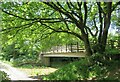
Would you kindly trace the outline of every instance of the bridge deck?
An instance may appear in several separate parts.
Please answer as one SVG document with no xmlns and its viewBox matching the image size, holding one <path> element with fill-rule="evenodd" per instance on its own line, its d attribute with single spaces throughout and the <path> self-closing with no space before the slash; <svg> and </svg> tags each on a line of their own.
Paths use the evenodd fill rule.
<svg viewBox="0 0 120 82">
<path fill-rule="evenodd" d="M 83 52 L 73 52 L 75 53 L 71 52 L 73 53 L 69 52 L 67 53 L 51 53 L 41 54 L 41 57 L 40 57 L 42 64 L 46 66 L 50 66 L 51 64 L 51 63 L 50 59 L 53 58 L 57 58 L 55 57 L 59 58 L 63 58 L 66 57 L 70 58 L 74 57 L 73 58 L 77 57 L 75 58 L 81 58 L 87 56 L 85 54 L 87 53 Z"/>
<path fill-rule="evenodd" d="M 45 57 L 85 57 L 85 55 L 86 57 L 85 52 L 78 52 L 74 53 L 68 52 L 70 53 L 47 53 L 42 56 Z"/>
</svg>

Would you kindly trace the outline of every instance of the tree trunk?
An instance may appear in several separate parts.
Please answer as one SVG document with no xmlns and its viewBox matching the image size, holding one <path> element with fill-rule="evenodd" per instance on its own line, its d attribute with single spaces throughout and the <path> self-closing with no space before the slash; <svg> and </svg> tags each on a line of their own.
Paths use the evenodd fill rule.
<svg viewBox="0 0 120 82">
<path fill-rule="evenodd" d="M 109 2 L 105 5 L 107 5 L 107 12 L 104 17 L 104 28 L 102 36 L 101 48 L 101 52 L 105 52 L 106 45 L 107 41 L 108 30 L 110 26 L 111 20 L 111 8 L 112 4 L 113 3 Z"/>
<path fill-rule="evenodd" d="M 102 38 L 101 48 L 101 52 L 105 52 L 106 45 L 107 41 L 107 38 L 108 30 L 104 32 Z"/>
<path fill-rule="evenodd" d="M 90 44 L 89 39 L 87 34 L 86 33 L 83 37 L 85 47 L 86 51 L 86 55 L 89 56 L 93 55 L 92 54 L 92 52 Z"/>
</svg>

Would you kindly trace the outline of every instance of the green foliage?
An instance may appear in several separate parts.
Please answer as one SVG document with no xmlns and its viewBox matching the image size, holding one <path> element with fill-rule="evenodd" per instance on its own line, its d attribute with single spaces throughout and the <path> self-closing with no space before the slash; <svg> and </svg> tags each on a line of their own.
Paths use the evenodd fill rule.
<svg viewBox="0 0 120 82">
<path fill-rule="evenodd" d="M 83 35 L 90 34 L 93 30 L 94 32 L 96 31 L 99 33 L 100 27 L 100 18 L 103 18 L 103 23 L 101 23 L 102 24 L 106 25 L 108 24 L 104 24 L 106 17 L 102 15 L 102 16 L 103 17 L 98 16 L 100 15 L 99 11 L 99 7 L 96 2 L 89 3 L 66 3 L 67 2 L 52 3 L 34 2 L 2 2 L 1 5 L 1 11 L 2 26 L 1 24 L 2 30 L 1 29 L 0 34 L 2 37 L 2 42 L 0 42 L 4 50 L 5 50 L 8 52 L 8 53 L 4 54 L 6 59 L 7 55 L 9 58 L 6 60 L 10 60 L 13 55 L 11 55 L 14 51 L 15 50 L 8 49 L 6 50 L 6 49 L 7 47 L 15 42 L 15 44 L 17 44 L 14 49 L 18 49 L 14 57 L 15 58 L 19 57 L 19 53 L 20 55 L 21 53 L 25 55 L 27 54 L 33 55 L 32 53 L 32 49 L 34 52 L 34 49 L 38 51 L 38 50 L 40 51 L 38 52 L 47 50 L 52 46 L 59 44 L 57 43 L 63 44 L 73 42 L 77 40 L 76 37 L 80 39 L 82 39 L 83 42 L 85 42 L 83 38 L 86 37 L 81 35 Z M 106 16 L 108 12 L 107 9 L 107 4 L 110 4 L 108 3 L 103 3 L 105 2 L 101 3 L 100 2 L 102 10 L 105 12 Z M 117 14 L 116 9 L 111 16 L 113 16 L 112 18 L 113 22 L 115 20 L 117 20 Z M 112 5 L 110 8 L 112 7 L 113 8 L 116 3 L 112 3 Z M 95 20 L 96 24 L 95 25 L 93 20 Z M 114 7 L 118 8 L 117 5 Z M 87 27 L 86 29 L 81 29 L 84 28 Z M 86 9 L 85 7 L 84 9 L 85 5 L 86 4 Z M 96 38 L 98 38 L 97 35 Z M 10 55 L 9 52 L 10 52 L 11 52 Z M 102 14 L 103 14 L 103 12 L 101 13 Z M 83 26 L 86 25 L 85 27 Z"/>
<path fill-rule="evenodd" d="M 32 56 L 34 57 L 30 56 L 32 57 L 24 56 L 23 57 L 17 58 L 12 61 L 13 66 L 19 67 L 24 66 L 30 66 L 28 65 L 35 66 L 40 66 L 41 64 L 41 63 L 37 58 L 37 57 Z"/>
<path fill-rule="evenodd" d="M 119 60 L 115 60 L 115 59 L 110 60 L 106 58 L 107 59 L 104 59 L 104 55 L 100 54 L 96 54 L 98 53 L 95 54 L 91 57 L 82 59 L 78 61 L 71 63 L 61 68 L 53 73 L 49 74 L 51 75 L 45 76 L 42 78 L 45 80 L 86 80 L 84 79 L 89 80 L 91 79 L 96 80 L 120 80 L 118 77 L 120 76 L 119 73 L 118 73 L 112 77 L 111 75 L 115 72 L 120 72 L 117 70 L 120 66 L 119 62 L 120 64 L 120 61 Z M 118 71 L 115 71 L 116 70 Z"/>
<path fill-rule="evenodd" d="M 18 65 L 24 63 L 22 64 L 29 62 L 27 63 L 34 62 L 32 63 L 39 62 L 35 60 L 38 60 L 39 52 L 38 48 L 39 49 L 40 48 L 35 47 L 35 45 L 31 45 L 30 43 L 24 43 L 27 41 L 23 42 L 25 41 L 18 41 L 14 40 L 16 41 L 12 40 L 14 41 L 10 43 L 9 42 L 8 40 L 8 44 L 3 44 L 2 46 L 2 50 L 0 55 L 2 60 L 6 60 L 9 61 L 14 62 L 15 66 L 17 63 Z"/>
<path fill-rule="evenodd" d="M 112 49 L 108 48 L 107 50 L 106 48 L 106 54 L 112 54 L 110 55 L 120 54 L 120 50 L 118 49 L 114 49 L 116 48 Z"/>
<path fill-rule="evenodd" d="M 93 68 L 91 73 L 90 71 L 89 73 L 90 69 L 88 69 L 90 65 L 89 61 L 86 59 L 80 59 L 82 60 L 72 63 L 71 63 L 58 70 L 54 73 L 50 74 L 50 75 L 43 78 L 45 80 L 76 80 L 87 79 L 91 77 L 95 77 L 93 76 L 96 75 L 96 71 L 95 73 Z"/>
<path fill-rule="evenodd" d="M 1 52 L 4 54 L 1 54 L 3 60 L 4 59 L 8 61 L 10 61 L 10 59 L 14 58 L 12 59 L 19 57 L 20 54 L 16 48 L 15 50 L 15 47 L 14 42 L 13 44 L 5 46 Z"/>
<path fill-rule="evenodd" d="M 10 80 L 10 79 L 6 73 L 2 71 L 0 71 L 0 81 L 5 80 Z"/>
</svg>

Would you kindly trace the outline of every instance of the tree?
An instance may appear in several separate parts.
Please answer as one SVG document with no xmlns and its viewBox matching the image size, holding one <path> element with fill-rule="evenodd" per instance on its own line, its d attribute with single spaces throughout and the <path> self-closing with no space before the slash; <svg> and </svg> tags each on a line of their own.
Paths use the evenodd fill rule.
<svg viewBox="0 0 120 82">
<path fill-rule="evenodd" d="M 36 39 L 38 39 L 40 35 L 43 38 L 45 38 L 53 34 L 58 33 L 65 33 L 73 35 L 83 41 L 85 46 L 86 52 L 86 53 L 88 56 L 92 55 L 92 50 L 89 38 L 91 36 L 90 35 L 97 38 L 97 43 L 100 49 L 96 52 L 104 52 L 105 50 L 107 40 L 108 30 L 110 26 L 112 13 L 117 7 L 120 3 L 120 2 L 113 3 L 111 2 L 98 2 L 94 3 L 80 2 L 39 2 L 35 2 L 6 2 L 8 3 L 3 3 L 1 9 L 3 13 L 3 28 L 0 33 L 4 33 L 9 32 L 11 36 L 12 37 L 16 36 L 16 35 L 20 30 L 22 33 L 26 33 L 32 36 L 36 37 Z M 14 33 L 12 34 L 11 35 L 11 30 Z M 89 25 L 92 24 L 92 26 Z M 92 32 L 94 31 L 95 33 Z"/>
</svg>

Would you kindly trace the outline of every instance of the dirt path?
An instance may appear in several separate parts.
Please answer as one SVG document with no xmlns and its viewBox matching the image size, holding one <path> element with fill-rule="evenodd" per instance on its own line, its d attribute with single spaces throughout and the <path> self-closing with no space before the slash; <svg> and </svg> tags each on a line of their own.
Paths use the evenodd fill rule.
<svg viewBox="0 0 120 82">
<path fill-rule="evenodd" d="M 38 79 L 33 79 L 28 77 L 27 74 L 22 71 L 19 70 L 9 65 L 2 62 L 0 62 L 0 70 L 5 72 L 10 76 L 8 77 L 12 80 L 36 80 Z"/>
</svg>

